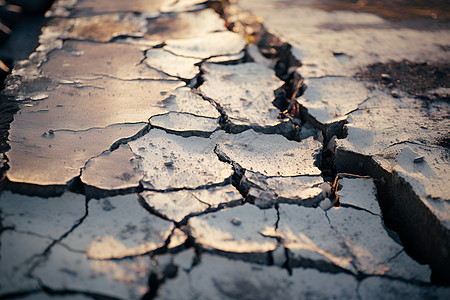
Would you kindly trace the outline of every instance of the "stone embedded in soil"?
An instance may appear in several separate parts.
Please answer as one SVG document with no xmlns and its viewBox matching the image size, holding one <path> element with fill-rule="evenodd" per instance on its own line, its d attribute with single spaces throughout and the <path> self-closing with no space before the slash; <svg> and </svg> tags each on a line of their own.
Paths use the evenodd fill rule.
<svg viewBox="0 0 450 300">
<path fill-rule="evenodd" d="M 156 127 L 186 135 L 186 136 L 193 135 L 198 135 L 207 136 L 220 128 L 218 123 L 218 119 L 214 118 L 208 118 L 197 116 L 189 114 L 174 112 L 169 113 L 165 114 L 151 117 L 149 121 L 151 125 Z"/>
<path fill-rule="evenodd" d="M 249 252 L 259 253 L 274 250 L 278 244 L 276 239 L 269 238 L 263 236 L 264 232 L 273 230 L 277 219 L 277 213 L 275 209 L 262 210 L 253 205 L 247 204 L 247 205 L 226 209 L 218 212 L 207 214 L 189 219 L 188 226 L 190 232 L 197 242 L 204 247 L 228 252 L 243 253 L 251 253 Z"/>
<path fill-rule="evenodd" d="M 46 198 L 26 196 L 12 193 L 8 191 L 4 191 L 0 196 L 0 210 L 2 213 L 2 227 L 13 227 L 15 231 L 25 232 L 35 234 L 47 238 L 56 240 L 66 232 L 70 230 L 77 220 L 81 218 L 85 213 L 85 197 L 81 195 L 66 193 L 57 198 Z M 23 247 L 18 244 L 17 247 Z"/>
<path fill-rule="evenodd" d="M 165 73 L 171 76 L 187 79 L 192 79 L 200 72 L 198 67 L 194 65 L 202 61 L 199 59 L 192 58 L 175 55 L 170 52 L 160 48 L 156 49 L 151 49 L 146 52 L 146 56 L 145 63 L 152 68 L 156 69 Z"/>
<path fill-rule="evenodd" d="M 319 142 L 311 138 L 306 139 L 299 142 L 291 141 L 280 135 L 273 135 L 257 133 L 251 129 L 238 134 L 224 134 L 220 132 L 213 134 L 212 138 L 218 137 L 219 142 L 216 151 L 225 156 L 245 169 L 262 174 L 266 176 L 276 176 L 321 175 L 320 171 L 314 164 L 322 146 Z"/>
<path fill-rule="evenodd" d="M 193 115 L 211 118 L 219 118 L 220 115 L 216 108 L 212 106 L 209 102 L 205 100 L 199 95 L 193 92 L 190 88 L 184 87 L 180 87 L 165 95 L 165 99 L 157 103 L 162 107 L 167 110 L 172 112 L 189 113 Z"/>
<path fill-rule="evenodd" d="M 187 271 L 185 267 L 181 267 L 183 263 L 179 257 L 181 253 L 174 257 L 174 264 L 179 265 L 177 277 L 173 279 L 168 279 L 158 290 L 156 299 L 176 299 L 201 297 L 205 299 L 307 299 L 311 298 L 324 299 L 357 299 L 356 292 L 357 282 L 352 276 L 345 274 L 337 274 L 323 273 L 313 269 L 294 268 L 291 275 L 284 269 L 274 266 L 259 265 L 208 254 L 202 254 L 200 263 L 191 270 Z"/>
<path fill-rule="evenodd" d="M 129 256 L 141 255 L 162 247 L 166 242 L 174 227 L 172 222 L 166 221 L 152 215 L 140 206 L 136 195 L 129 195 L 125 196 L 119 196 L 89 201 L 89 216 L 66 238 L 61 242 L 70 248 L 85 252 L 86 257 L 93 259 L 102 259 L 121 258 Z"/>
<path fill-rule="evenodd" d="M 166 41 L 166 46 L 163 48 L 177 55 L 196 58 L 208 58 L 212 56 L 219 56 L 224 55 L 237 54 L 243 50 L 246 44 L 246 40 L 239 34 L 227 31 L 222 32 L 208 33 L 196 38 L 178 40 L 174 39 L 170 39 Z"/>
<path fill-rule="evenodd" d="M 200 90 L 207 96 L 218 102 L 222 107 L 230 118 L 235 119 L 241 123 L 249 125 L 254 124 L 262 126 L 273 125 L 277 124 L 281 121 L 277 118 L 279 111 L 271 102 L 275 99 L 274 91 L 284 83 L 276 77 L 274 71 L 262 65 L 255 63 L 247 63 L 235 65 L 224 65 L 208 63 L 202 66 L 204 83 L 200 86 Z"/>
<path fill-rule="evenodd" d="M 343 189 L 338 190 L 337 194 L 339 197 L 341 205 L 349 205 L 353 206 L 370 211 L 374 214 L 381 216 L 381 212 L 376 196 L 376 189 L 372 178 L 344 178 L 339 179 L 339 185 Z"/>
<path fill-rule="evenodd" d="M 167 14 L 163 14 L 157 18 L 149 20 L 147 27 L 147 33 L 146 38 L 152 40 L 183 39 L 201 37 L 205 34 L 218 31 L 225 31 L 225 21 L 212 9 L 205 9 L 203 10 L 189 13 Z"/>
<path fill-rule="evenodd" d="M 87 259 L 85 255 L 71 251 L 57 244 L 51 251 L 48 259 L 40 263 L 33 273 L 45 286 L 55 290 L 68 290 L 87 291 L 96 294 L 124 299 L 139 299 L 148 289 L 147 282 L 149 273 L 152 267 L 150 259 L 144 256 L 123 260 L 111 260 L 107 261 Z"/>
<path fill-rule="evenodd" d="M 48 127 L 38 126 L 32 123 L 27 123 L 25 118 L 16 119 L 11 125 L 10 134 L 10 141 L 11 149 L 8 153 L 9 163 L 10 168 L 7 174 L 9 180 L 16 183 L 47 185 L 65 185 L 69 181 L 80 174 L 80 170 L 90 158 L 100 154 L 107 149 L 115 142 L 121 138 L 130 137 L 136 134 L 143 126 L 142 124 L 124 125 L 114 125 L 99 129 L 92 129 L 78 132 L 66 130 L 56 131 Z M 20 114 L 17 117 L 25 116 Z"/>
<path fill-rule="evenodd" d="M 331 123 L 346 119 L 346 115 L 352 111 L 357 109 L 359 104 L 365 101 L 369 96 L 369 92 L 363 83 L 354 79 L 350 79 L 345 77 L 325 77 L 321 78 L 307 78 L 304 83 L 308 86 L 305 93 L 298 99 L 299 103 L 307 109 L 309 114 L 319 122 L 323 124 Z"/>
<path fill-rule="evenodd" d="M 151 69 L 147 65 L 140 63 L 144 56 L 145 47 L 135 45 L 119 43 L 95 43 L 83 41 L 69 41 L 64 41 L 64 48 L 56 50 L 50 53 L 46 62 L 41 66 L 42 74 L 49 76 L 56 80 L 63 79 L 71 80 L 92 79 L 107 76 L 125 80 L 138 79 L 169 79 L 170 77 L 158 71 Z"/>
<path fill-rule="evenodd" d="M 106 151 L 99 156 L 89 160 L 82 170 L 82 173 L 80 178 L 82 182 L 90 186 L 105 190 L 116 190 L 139 187 L 139 181 L 143 178 L 143 174 L 139 167 L 139 158 L 133 153 L 129 147 L 125 145 L 121 145 L 119 148 L 113 151 Z"/>
<path fill-rule="evenodd" d="M 178 222 L 182 221 L 186 216 L 199 213 L 211 208 L 216 208 L 221 204 L 225 204 L 236 201 L 242 198 L 236 189 L 230 185 L 222 187 L 214 187 L 206 189 L 194 190 L 184 190 L 164 193 L 152 192 L 143 192 L 141 195 L 148 205 L 156 212 L 166 217 L 171 220 Z"/>
<path fill-rule="evenodd" d="M 255 205 L 262 207 L 269 207 L 274 205 L 277 203 L 288 203 L 309 206 L 317 206 L 319 202 L 329 196 L 322 187 L 322 185 L 327 185 L 320 176 L 275 177 L 267 177 L 256 172 L 246 171 L 244 179 L 248 181 L 244 184 L 249 187 L 249 195 L 255 198 L 254 201 Z"/>
<path fill-rule="evenodd" d="M 134 153 L 142 157 L 142 169 L 145 173 L 143 181 L 144 186 L 150 189 L 163 190 L 171 188 L 193 188 L 216 183 L 220 183 L 232 175 L 232 169 L 230 165 L 220 161 L 214 151 L 217 142 L 213 138 L 189 137 L 181 137 L 176 135 L 170 134 L 158 129 L 152 129 L 149 133 L 136 140 L 129 142 L 130 147 Z"/>
<path fill-rule="evenodd" d="M 282 236 L 284 247 L 288 249 L 291 262 L 294 266 L 304 260 L 308 260 L 317 265 L 328 265 L 328 268 L 333 268 L 333 265 L 345 269 L 355 272 L 354 268 L 352 264 L 352 257 L 345 247 L 344 240 L 336 235 L 335 231 L 330 225 L 322 208 L 309 208 L 293 205 L 280 204 L 279 209 L 279 214 L 280 218 L 277 230 L 271 233 L 275 236 Z"/>
<path fill-rule="evenodd" d="M 426 286 L 416 285 L 412 283 L 392 280 L 388 278 L 378 277 L 370 277 L 363 280 L 360 284 L 358 291 L 361 299 L 373 300 L 382 298 L 387 300 L 404 299 L 418 300 L 421 299 L 448 299 L 450 296 L 450 288 L 442 286 L 432 286 L 434 285 Z"/>
<path fill-rule="evenodd" d="M 351 254 L 354 258 L 354 264 L 361 272 L 366 274 L 383 275 L 387 274 L 396 277 L 425 281 L 429 281 L 431 272 L 427 265 L 421 265 L 406 255 L 395 258 L 398 253 L 403 250 L 403 246 L 394 241 L 389 235 L 385 228 L 381 218 L 364 211 L 340 207 L 342 208 L 331 208 L 327 213 L 332 225 L 345 243 Z M 371 201 L 376 201 L 374 194 Z M 342 201 L 345 202 L 345 197 L 342 197 Z"/>
</svg>

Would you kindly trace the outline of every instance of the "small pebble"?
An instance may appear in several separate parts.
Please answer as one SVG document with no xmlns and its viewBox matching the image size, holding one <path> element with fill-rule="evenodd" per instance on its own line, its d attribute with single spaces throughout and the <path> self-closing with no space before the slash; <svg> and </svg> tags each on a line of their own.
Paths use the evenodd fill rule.
<svg viewBox="0 0 450 300">
<path fill-rule="evenodd" d="M 399 95 L 398 91 L 392 91 L 391 94 L 392 97 L 397 98 L 399 97 Z"/>
<path fill-rule="evenodd" d="M 242 223 L 240 219 L 236 217 L 234 217 L 231 221 L 232 224 L 236 226 L 242 225 L 240 224 Z"/>
<path fill-rule="evenodd" d="M 388 74 L 385 73 L 381 74 L 381 77 L 383 80 L 390 81 L 392 80 L 391 76 Z"/>
</svg>

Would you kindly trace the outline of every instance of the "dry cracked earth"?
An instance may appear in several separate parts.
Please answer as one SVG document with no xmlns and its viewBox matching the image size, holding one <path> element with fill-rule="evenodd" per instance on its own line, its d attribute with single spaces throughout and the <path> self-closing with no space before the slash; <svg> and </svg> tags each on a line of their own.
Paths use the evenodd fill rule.
<svg viewBox="0 0 450 300">
<path fill-rule="evenodd" d="M 230 1 L 160 0 L 156 1 L 60 0 L 47 13 L 47 24 L 42 30 L 38 47 L 27 59 L 18 63 L 6 81 L 1 97 L 0 299 L 449 299 L 450 293 L 450 232 L 449 83 L 450 44 L 449 25 L 435 13 L 429 19 L 393 21 L 371 11 L 323 10 L 306 1 Z"/>
</svg>

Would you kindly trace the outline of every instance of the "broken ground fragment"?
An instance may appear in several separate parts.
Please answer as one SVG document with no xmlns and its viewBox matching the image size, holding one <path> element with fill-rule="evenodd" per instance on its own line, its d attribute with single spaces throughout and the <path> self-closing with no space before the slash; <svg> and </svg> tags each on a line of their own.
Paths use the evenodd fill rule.
<svg viewBox="0 0 450 300">
<path fill-rule="evenodd" d="M 53 241 L 58 239 L 72 228 L 85 214 L 85 196 L 68 193 L 58 198 L 44 198 L 23 196 L 4 191 L 0 196 L 0 207 L 2 222 L 0 257 L 0 298 L 3 294 L 38 288 L 38 283 L 26 275 L 28 271 L 36 260 Z"/>
<path fill-rule="evenodd" d="M 381 211 L 378 202 L 376 198 L 376 189 L 373 180 L 374 179 L 361 177 L 361 178 L 353 177 L 346 178 L 344 174 L 340 174 L 339 185 L 342 188 L 336 193 L 339 197 L 341 205 L 354 207 L 358 209 L 363 209 L 368 211 L 376 215 L 381 216 Z"/>
<path fill-rule="evenodd" d="M 134 153 L 142 157 L 142 169 L 145 173 L 143 183 L 144 187 L 157 190 L 165 190 L 171 188 L 181 189 L 182 188 L 193 188 L 222 182 L 232 175 L 232 168 L 227 164 L 219 160 L 214 152 L 216 143 L 214 139 L 203 138 L 199 137 L 181 137 L 176 135 L 170 134 L 158 129 L 152 129 L 149 133 L 136 140 L 129 142 L 130 147 Z"/>
<path fill-rule="evenodd" d="M 382 275 L 387 274 L 396 277 L 408 279 L 414 279 L 426 282 L 429 281 L 431 273 L 428 266 L 419 264 L 407 255 L 398 255 L 400 251 L 403 251 L 403 246 L 392 239 L 385 228 L 381 218 L 365 211 L 342 207 L 340 208 L 331 208 L 327 213 L 331 223 L 330 223 L 340 235 L 346 246 L 354 259 L 353 263 L 359 271 L 365 274 Z M 374 194 L 371 201 L 376 201 Z M 342 197 L 344 202 L 346 197 Z"/>
<path fill-rule="evenodd" d="M 1 233 L 1 246 L 0 253 L 1 257 L 0 264 L 0 297 L 6 294 L 27 290 L 38 289 L 39 285 L 36 281 L 27 276 L 28 272 L 38 255 L 42 254 L 48 246 L 52 243 L 51 239 L 25 233 L 21 233 L 10 230 L 7 230 Z"/>
<path fill-rule="evenodd" d="M 96 14 L 108 13 L 121 12 L 138 12 L 143 13 L 158 12 L 161 6 L 165 4 L 170 3 L 171 0 L 154 0 L 150 1 L 146 0 L 135 0 L 121 1 L 99 0 L 80 0 L 75 6 L 71 15 Z"/>
<path fill-rule="evenodd" d="M 192 58 L 175 55 L 170 52 L 163 49 L 158 48 L 156 49 L 151 49 L 146 51 L 146 56 L 145 63 L 152 68 L 156 69 L 165 73 L 171 76 L 177 77 L 185 79 L 192 79 L 200 72 L 198 67 L 194 65 L 202 61 L 199 59 Z"/>
<path fill-rule="evenodd" d="M 343 240 L 338 236 L 333 228 L 329 223 L 324 212 L 321 208 L 310 208 L 293 205 L 280 204 L 279 209 L 279 215 L 280 217 L 277 230 L 272 232 L 271 235 L 283 237 L 283 246 L 288 249 L 290 263 L 294 267 L 298 266 L 311 267 L 330 272 L 337 272 L 346 269 L 352 272 L 356 272 L 352 262 L 353 259 L 346 247 Z"/>
<path fill-rule="evenodd" d="M 87 259 L 85 255 L 75 252 L 73 252 L 62 246 L 56 245 L 51 251 L 47 260 L 39 264 L 37 268 L 33 271 L 33 276 L 39 279 L 41 284 L 55 290 L 73 290 L 91 293 L 103 296 L 124 299 L 138 299 L 147 291 L 147 282 L 148 274 L 152 268 L 149 257 L 136 257 L 124 260 L 106 261 L 100 261 Z"/>
<path fill-rule="evenodd" d="M 446 116 L 446 112 L 450 111 L 450 104 L 443 102 L 437 102 L 427 108 L 423 108 L 423 102 L 419 100 L 414 100 L 409 98 L 395 99 L 379 92 L 377 95 L 362 105 L 361 109 L 351 113 L 348 119 L 349 124 L 346 125 L 348 133 L 347 139 L 337 140 L 338 151 L 350 151 L 367 155 L 373 155 L 378 153 L 382 153 L 390 146 L 404 142 L 409 142 L 425 144 L 435 144 L 437 139 L 445 136 L 445 133 L 450 131 L 450 122 Z"/>
<path fill-rule="evenodd" d="M 246 40 L 239 34 L 227 31 L 221 32 L 209 33 L 197 38 L 178 40 L 167 40 L 164 48 L 177 55 L 196 58 L 208 58 L 212 56 L 217 56 L 235 54 L 240 53 L 244 48 L 246 44 Z"/>
<path fill-rule="evenodd" d="M 158 290 L 156 299 L 169 299 L 194 298 L 200 296 L 205 299 L 307 299 L 311 298 L 324 299 L 357 299 L 355 292 L 357 283 L 353 277 L 345 274 L 336 274 L 324 273 L 311 269 L 293 269 L 292 276 L 284 269 L 274 266 L 259 265 L 207 254 L 202 254 L 200 263 L 190 270 L 180 267 L 177 274 L 176 278 L 167 280 Z M 174 259 L 174 264 L 179 265 L 178 254 Z"/>
<path fill-rule="evenodd" d="M 133 14 L 112 14 L 110 15 L 101 15 L 71 19 L 72 26 L 67 33 L 67 37 L 78 40 L 86 40 L 104 42 L 108 42 L 115 38 L 120 36 L 135 37 L 143 37 L 145 33 L 147 23 L 144 18 L 140 18 Z M 63 26 L 66 28 L 69 26 Z"/>
<path fill-rule="evenodd" d="M 208 33 L 219 31 L 225 31 L 225 21 L 219 17 L 219 16 L 212 8 L 199 11 L 186 13 L 170 14 L 165 14 L 161 15 L 157 18 L 151 19 L 148 22 L 148 26 L 146 39 L 153 40 L 159 40 L 163 41 L 169 39 L 183 39 L 200 37 Z"/>
<path fill-rule="evenodd" d="M 197 214 L 212 208 L 216 208 L 220 205 L 227 204 L 238 201 L 242 198 L 236 189 L 230 185 L 221 187 L 214 187 L 206 189 L 194 190 L 184 190 L 164 193 L 152 192 L 145 192 L 141 194 L 142 197 L 152 210 L 165 217 L 176 222 L 180 222 L 187 216 Z"/>
<path fill-rule="evenodd" d="M 450 296 L 450 288 L 441 286 L 423 285 L 416 285 L 412 283 L 393 280 L 389 278 L 377 277 L 370 277 L 363 280 L 358 288 L 358 293 L 361 299 L 373 300 L 382 298 L 387 300 L 404 299 L 418 300 L 421 299 L 448 299 Z"/>
<path fill-rule="evenodd" d="M 162 115 L 152 116 L 149 120 L 150 125 L 157 128 L 163 129 L 171 133 L 177 134 L 188 137 L 191 136 L 196 136 L 209 137 L 212 133 L 220 128 L 217 118 L 210 118 L 202 117 L 190 114 L 174 112 L 170 112 Z"/>
<path fill-rule="evenodd" d="M 140 63 L 144 56 L 144 47 L 135 45 L 119 43 L 95 43 L 83 41 L 69 41 L 64 42 L 64 48 L 56 50 L 50 53 L 46 62 L 41 66 L 42 74 L 52 77 L 56 80 L 65 79 L 73 80 L 98 78 L 103 76 L 114 77 L 120 79 L 168 79 L 169 76 L 150 68 L 144 64 Z"/>
<path fill-rule="evenodd" d="M 217 138 L 219 142 L 216 151 L 218 154 L 222 155 L 233 162 L 239 164 L 242 168 L 268 176 L 276 176 L 321 175 L 320 170 L 314 165 L 316 161 L 316 157 L 319 153 L 322 146 L 319 142 L 311 138 L 306 139 L 299 142 L 291 141 L 280 135 L 272 135 L 257 133 L 251 129 L 238 134 L 224 134 L 221 132 L 214 133 L 211 137 L 212 139 Z"/>
<path fill-rule="evenodd" d="M 168 111 L 173 112 L 188 113 L 193 115 L 205 117 L 210 118 L 219 118 L 220 116 L 219 112 L 209 102 L 205 100 L 199 95 L 193 92 L 190 88 L 186 87 L 180 87 L 165 95 L 165 99 L 157 103 L 162 107 Z"/>
<path fill-rule="evenodd" d="M 183 85 L 181 81 L 156 81 L 134 80 L 126 81 L 109 78 L 102 78 L 93 80 L 81 81 L 64 81 L 54 90 L 45 92 L 46 98 L 26 104 L 21 107 L 21 113 L 14 122 L 25 122 L 33 124 L 33 130 L 40 130 L 41 135 L 47 129 L 85 130 L 92 128 L 105 127 L 113 124 L 147 122 L 150 116 L 167 112 L 160 104 L 160 101 L 167 97 L 167 93 Z"/>
<path fill-rule="evenodd" d="M 227 209 L 217 212 L 203 215 L 191 218 L 188 222 L 188 229 L 197 242 L 205 248 L 237 253 L 260 253 L 270 251 L 275 249 L 278 243 L 275 239 L 263 236 L 263 233 L 267 231 L 271 232 L 275 226 L 277 219 L 277 213 L 275 209 L 262 210 L 255 206 L 250 204 Z"/>
<path fill-rule="evenodd" d="M 208 63 L 201 66 L 204 73 L 203 77 L 205 81 L 200 87 L 200 90 L 208 97 L 218 102 L 230 118 L 235 120 L 239 123 L 248 124 L 246 125 L 255 124 L 262 126 L 272 126 L 277 124 L 281 121 L 277 118 L 279 111 L 271 102 L 275 99 L 274 91 L 284 83 L 276 77 L 274 71 L 262 65 L 255 63 L 247 63 L 235 65 L 224 65 Z"/>
<path fill-rule="evenodd" d="M 88 216 L 81 225 L 62 241 L 63 244 L 74 250 L 85 252 L 85 256 L 92 259 L 100 259 L 123 258 L 123 257 L 141 255 L 153 251 L 164 246 L 174 227 L 173 223 L 162 219 L 152 215 L 140 206 L 136 195 L 127 195 L 94 200 L 89 201 L 89 212 Z"/>
<path fill-rule="evenodd" d="M 139 168 L 139 159 L 131 150 L 128 145 L 121 145 L 119 148 L 113 151 L 108 150 L 101 154 L 100 156 L 90 159 L 83 168 L 81 172 L 81 181 L 85 184 L 89 186 L 104 190 L 120 190 L 138 187 L 143 175 Z"/>
<path fill-rule="evenodd" d="M 347 114 L 357 109 L 359 104 L 365 101 L 369 96 L 369 92 L 365 85 L 357 80 L 344 77 L 324 77 L 322 78 L 307 78 L 304 82 L 307 86 L 305 93 L 298 99 L 299 103 L 307 109 L 307 113 L 311 116 L 323 126 L 327 124 L 335 123 L 347 118 Z"/>
<path fill-rule="evenodd" d="M 325 198 L 330 196 L 328 190 L 331 190 L 329 184 L 324 182 L 322 176 L 305 176 L 283 177 L 282 176 L 268 177 L 256 172 L 246 171 L 244 176 L 244 180 L 240 182 L 248 191 L 248 197 L 254 198 L 254 202 L 258 207 L 263 208 L 271 207 L 277 203 L 285 203 L 296 204 L 306 206 L 316 206 Z"/>
<path fill-rule="evenodd" d="M 142 129 L 143 124 L 129 124 L 114 125 L 99 129 L 89 129 L 85 131 L 71 131 L 67 130 L 55 131 L 40 124 L 26 122 L 26 118 L 17 118 L 24 115 L 18 114 L 16 120 L 11 124 L 10 137 L 11 149 L 8 154 L 10 170 L 6 173 L 9 180 L 24 189 L 26 184 L 49 185 L 66 185 L 68 181 L 79 175 L 81 169 L 89 159 L 103 152 L 119 139 L 132 136 Z"/>
<path fill-rule="evenodd" d="M 428 61 L 434 61 L 439 62 L 448 60 L 448 54 L 442 44 L 448 46 L 448 39 L 442 39 L 443 36 L 448 36 L 448 32 L 430 19 L 429 23 L 421 23 L 411 26 L 412 23 L 402 24 L 398 22 L 390 22 L 372 14 L 359 12 L 341 11 L 325 11 L 317 9 L 314 5 L 294 2 L 264 0 L 266 1 L 240 1 L 239 6 L 264 19 L 264 25 L 267 30 L 276 34 L 293 45 L 293 53 L 303 64 L 301 74 L 305 77 L 320 77 L 330 75 L 340 75 L 351 76 L 363 66 L 378 62 L 399 61 L 406 59 L 419 62 Z M 298 30 L 301 26 L 302 30 Z"/>
<path fill-rule="evenodd" d="M 71 229 L 75 222 L 85 214 L 85 197 L 81 195 L 66 193 L 60 197 L 56 198 L 49 198 L 31 197 L 12 193 L 8 191 L 4 191 L 0 196 L 0 209 L 2 213 L 2 226 L 8 228 L 14 228 L 14 231 L 33 234 L 43 237 L 56 240 L 63 234 Z"/>
</svg>

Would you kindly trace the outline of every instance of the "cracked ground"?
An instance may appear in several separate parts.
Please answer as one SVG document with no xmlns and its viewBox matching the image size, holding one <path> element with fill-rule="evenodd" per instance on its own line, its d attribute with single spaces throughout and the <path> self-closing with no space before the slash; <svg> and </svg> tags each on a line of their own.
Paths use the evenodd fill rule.
<svg viewBox="0 0 450 300">
<path fill-rule="evenodd" d="M 447 4 L 424 8 L 421 1 L 411 4 L 400 1 L 381 7 L 379 1 L 283 1 L 255 0 L 229 1 L 161 0 L 155 1 L 59 0 L 48 11 L 37 49 L 25 60 L 18 62 L 5 82 L 0 101 L 0 299 L 450 299 L 450 152 L 449 57 L 450 41 Z"/>
</svg>

